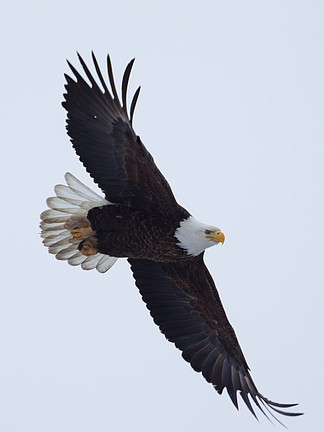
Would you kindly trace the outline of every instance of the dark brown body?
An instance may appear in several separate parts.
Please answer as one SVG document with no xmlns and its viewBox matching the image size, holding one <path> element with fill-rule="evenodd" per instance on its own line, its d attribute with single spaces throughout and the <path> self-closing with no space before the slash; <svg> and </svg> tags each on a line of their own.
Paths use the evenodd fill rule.
<svg viewBox="0 0 324 432">
<path fill-rule="evenodd" d="M 165 216 L 148 214 L 143 211 L 121 205 L 108 205 L 106 206 L 93 208 L 88 213 L 88 218 L 91 223 L 91 227 L 95 231 L 96 245 L 99 252 L 116 257 L 121 257 L 147 259 L 155 261 L 172 262 L 187 259 L 188 255 L 186 251 L 177 245 L 178 241 L 174 235 L 176 230 L 180 225 L 181 219 L 177 218 L 173 219 L 169 215 Z"/>
</svg>

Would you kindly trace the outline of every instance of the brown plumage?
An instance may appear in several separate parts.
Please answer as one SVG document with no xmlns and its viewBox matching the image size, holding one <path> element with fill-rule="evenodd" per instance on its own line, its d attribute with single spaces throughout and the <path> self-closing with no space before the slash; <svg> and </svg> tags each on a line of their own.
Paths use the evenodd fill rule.
<svg viewBox="0 0 324 432">
<path fill-rule="evenodd" d="M 188 216 L 184 211 L 181 216 L 176 215 L 171 215 L 167 218 L 159 213 L 153 214 L 127 206 L 109 206 L 92 208 L 88 213 L 88 217 L 92 228 L 96 234 L 96 245 L 99 252 L 116 257 L 149 259 L 155 261 L 166 261 L 170 262 L 182 260 L 188 258 L 187 253 L 177 245 L 177 240 L 173 235 L 179 225 L 179 221 Z"/>
</svg>

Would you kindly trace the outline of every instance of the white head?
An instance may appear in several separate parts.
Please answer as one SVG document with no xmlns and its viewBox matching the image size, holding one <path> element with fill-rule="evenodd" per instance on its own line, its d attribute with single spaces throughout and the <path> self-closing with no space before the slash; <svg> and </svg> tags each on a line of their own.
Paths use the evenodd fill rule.
<svg viewBox="0 0 324 432">
<path fill-rule="evenodd" d="M 224 243 L 225 237 L 223 233 L 217 227 L 204 224 L 200 222 L 190 215 L 188 219 L 181 221 L 180 225 L 177 229 L 174 234 L 178 241 L 177 245 L 182 248 L 186 250 L 188 255 L 194 256 L 198 255 L 206 249 L 219 243 Z"/>
</svg>

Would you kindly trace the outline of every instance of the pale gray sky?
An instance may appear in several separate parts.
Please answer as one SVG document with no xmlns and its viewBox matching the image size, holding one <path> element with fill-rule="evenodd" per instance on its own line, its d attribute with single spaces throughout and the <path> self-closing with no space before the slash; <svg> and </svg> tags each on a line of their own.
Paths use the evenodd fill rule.
<svg viewBox="0 0 324 432">
<path fill-rule="evenodd" d="M 163 1 L 60 1 L 52 2 L 30 1 L 7 4 L 1 18 L 1 133 L 2 151 L 1 177 L 2 193 L 2 274 L 0 312 L 0 430 L 6 432 L 137 431 L 146 432 L 222 430 L 274 431 L 263 417 L 258 424 L 243 405 L 238 413 L 225 393 L 222 397 L 181 358 L 180 352 L 160 334 L 139 296 L 126 261 L 120 261 L 105 275 L 73 268 L 49 255 L 39 236 L 39 215 L 45 208 L 45 199 L 53 194 L 54 184 L 61 183 L 67 170 L 91 186 L 91 182 L 73 151 L 65 131 L 65 113 L 61 105 L 67 58 L 77 66 L 76 50 L 89 62 L 92 48 L 104 70 L 106 53 L 111 53 L 116 81 L 119 87 L 123 70 L 130 59 L 136 57 L 130 89 L 143 85 L 133 125 L 171 185 L 179 202 L 200 220 L 220 226 L 226 235 L 225 246 L 208 250 L 206 260 L 261 394 L 280 402 L 299 402 L 305 417 L 284 421 L 291 431 L 318 431 L 321 426 L 323 375 L 323 195 L 324 5 L 322 1 Z"/>
</svg>

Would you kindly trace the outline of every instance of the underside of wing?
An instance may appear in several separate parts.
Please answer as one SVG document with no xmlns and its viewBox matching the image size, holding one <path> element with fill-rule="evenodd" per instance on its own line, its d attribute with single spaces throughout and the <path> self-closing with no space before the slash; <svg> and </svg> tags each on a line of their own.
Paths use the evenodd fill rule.
<svg viewBox="0 0 324 432">
<path fill-rule="evenodd" d="M 214 284 L 201 255 L 190 260 L 177 263 L 161 263 L 144 260 L 129 259 L 136 283 L 153 319 L 167 339 L 175 344 L 182 352 L 183 358 L 190 363 L 194 370 L 202 373 L 206 380 L 211 383 L 220 394 L 225 387 L 234 405 L 238 408 L 237 392 L 240 392 L 242 398 L 252 414 L 256 417 L 251 401 L 269 418 L 269 414 L 281 423 L 274 415 L 274 412 L 288 416 L 301 415 L 283 410 L 296 404 L 279 404 L 271 401 L 260 394 L 255 385 L 250 374 L 249 369 L 234 332 L 226 316 Z"/>
<path fill-rule="evenodd" d="M 66 75 L 66 87 L 65 100 L 62 104 L 67 111 L 67 130 L 74 148 L 90 175 L 104 192 L 108 200 L 115 203 L 136 204 L 137 208 L 173 211 L 178 207 L 169 185 L 156 166 L 152 157 L 133 130 L 132 123 L 134 111 L 140 88 L 136 92 L 132 101 L 129 116 L 126 103 L 128 83 L 134 60 L 129 63 L 124 74 L 122 84 L 122 104 L 119 100 L 113 76 L 112 68 L 109 56 L 107 58 L 108 79 L 110 86 L 110 91 L 93 53 L 92 55 L 93 62 L 98 77 L 96 81 L 81 57 L 79 59 L 88 81 L 69 63 L 76 80 Z"/>
</svg>

